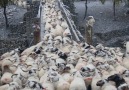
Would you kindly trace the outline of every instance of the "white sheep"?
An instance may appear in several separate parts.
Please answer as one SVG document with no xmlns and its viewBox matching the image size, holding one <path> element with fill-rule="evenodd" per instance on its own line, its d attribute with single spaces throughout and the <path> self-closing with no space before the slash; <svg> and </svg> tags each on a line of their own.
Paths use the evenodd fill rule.
<svg viewBox="0 0 129 90">
<path fill-rule="evenodd" d="M 129 42 L 126 42 L 126 55 L 124 56 L 129 57 Z"/>
<path fill-rule="evenodd" d="M 0 86 L 0 90 L 8 90 L 9 86 L 9 84 L 5 84 L 5 85 Z"/>
<path fill-rule="evenodd" d="M 72 35 L 69 28 L 65 29 L 65 31 L 63 33 L 63 37 L 69 36 L 73 36 Z"/>
<path fill-rule="evenodd" d="M 76 63 L 75 69 L 79 70 L 84 66 L 86 66 L 87 62 L 87 58 L 83 57 L 80 57 L 77 64 Z"/>
<path fill-rule="evenodd" d="M 35 46 L 36 45 L 32 46 L 31 47 L 24 50 L 21 54 L 21 56 L 27 55 L 27 56 L 31 53 L 32 53 L 35 47 Z"/>
<path fill-rule="evenodd" d="M 10 67 L 15 61 L 15 59 L 11 57 L 8 57 L 6 58 L 1 61 L 2 63 L 1 64 L 2 72 L 7 71 L 5 70 L 9 69 L 9 65 Z"/>
<path fill-rule="evenodd" d="M 51 28 L 51 33 L 54 37 L 59 36 L 63 36 L 64 29 L 59 25 L 57 23 L 56 28 Z"/>
<path fill-rule="evenodd" d="M 7 84 L 11 82 L 12 82 L 12 78 L 10 77 L 14 74 L 7 72 L 6 72 L 2 75 L 1 79 L 1 83 L 4 84 L 4 83 Z"/>
<path fill-rule="evenodd" d="M 59 81 L 57 83 L 56 90 L 69 90 L 70 85 L 71 84 L 67 82 L 62 78 L 64 77 L 60 76 Z"/>
<path fill-rule="evenodd" d="M 20 90 L 21 88 L 21 86 L 16 82 L 10 82 L 9 84 L 9 88 L 6 90 Z"/>
<path fill-rule="evenodd" d="M 63 21 L 61 24 L 61 26 L 65 29 L 69 28 L 69 27 L 66 21 Z"/>
<path fill-rule="evenodd" d="M 74 76 L 74 80 L 72 81 L 70 85 L 70 89 L 68 90 L 87 90 L 85 83 L 82 77 L 82 76 L 79 71 L 77 71 Z M 79 83 L 78 84 L 78 82 L 79 82 Z"/>
<path fill-rule="evenodd" d="M 118 63 L 116 61 L 116 64 L 112 66 L 116 67 L 115 68 L 115 69 L 118 73 L 122 74 L 123 70 L 124 71 L 128 69 Z"/>
<path fill-rule="evenodd" d="M 94 75 L 92 79 L 91 86 L 92 90 L 100 90 L 100 86 L 97 86 L 96 83 L 100 80 L 102 79 L 101 76 L 97 70 L 96 71 L 95 77 Z"/>
<path fill-rule="evenodd" d="M 122 64 L 124 64 L 122 65 L 128 69 L 129 69 L 129 58 L 128 57 L 124 57 L 123 60 Z"/>
<path fill-rule="evenodd" d="M 52 27 L 54 27 L 49 23 L 47 22 L 45 25 L 45 30 L 50 32 Z"/>
</svg>

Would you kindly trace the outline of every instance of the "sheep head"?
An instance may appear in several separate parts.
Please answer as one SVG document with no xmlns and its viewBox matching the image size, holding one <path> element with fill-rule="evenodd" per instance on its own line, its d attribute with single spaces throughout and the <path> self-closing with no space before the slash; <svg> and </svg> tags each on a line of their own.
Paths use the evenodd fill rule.
<svg viewBox="0 0 129 90">
<path fill-rule="evenodd" d="M 123 77 L 119 74 L 116 74 L 112 75 L 108 77 L 108 81 L 114 81 L 116 85 L 116 87 L 118 87 L 122 84 L 126 83 Z"/>
<path fill-rule="evenodd" d="M 129 70 L 125 70 L 122 74 L 123 76 L 128 77 L 129 77 Z"/>
</svg>

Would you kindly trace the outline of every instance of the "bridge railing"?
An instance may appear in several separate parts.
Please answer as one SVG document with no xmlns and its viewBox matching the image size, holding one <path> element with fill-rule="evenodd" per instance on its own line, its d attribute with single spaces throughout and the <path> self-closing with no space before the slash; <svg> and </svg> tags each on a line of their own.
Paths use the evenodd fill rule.
<svg viewBox="0 0 129 90">
<path fill-rule="evenodd" d="M 82 41 L 84 42 L 85 40 L 83 36 L 82 36 L 80 32 L 77 28 L 73 20 L 72 19 L 72 15 L 74 15 L 70 13 L 70 11 L 66 8 L 66 4 L 65 6 L 64 3 L 60 0 L 58 0 L 58 3 L 60 8 L 64 14 L 65 17 L 70 28 L 71 32 L 72 33 L 74 38 L 73 39 L 79 42 Z"/>
</svg>

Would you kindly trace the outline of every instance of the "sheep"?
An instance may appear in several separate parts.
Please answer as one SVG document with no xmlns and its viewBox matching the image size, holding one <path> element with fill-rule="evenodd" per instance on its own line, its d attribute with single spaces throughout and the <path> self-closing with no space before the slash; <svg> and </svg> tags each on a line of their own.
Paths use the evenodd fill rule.
<svg viewBox="0 0 129 90">
<path fill-rule="evenodd" d="M 73 76 L 70 76 L 72 75 L 68 72 L 64 73 L 63 71 L 63 74 L 61 74 L 64 80 L 70 84 L 71 84 L 72 80 L 73 80 Z"/>
<path fill-rule="evenodd" d="M 110 76 L 110 73 L 108 71 L 104 70 L 100 70 L 100 71 L 102 75 L 102 79 L 105 79 Z"/>
<path fill-rule="evenodd" d="M 46 90 L 55 90 L 53 83 L 49 82 L 44 82 L 46 83 L 42 83 L 44 84 L 42 85 L 45 89 Z"/>
<path fill-rule="evenodd" d="M 12 82 L 12 77 L 11 79 L 12 73 L 6 72 L 2 75 L 1 80 L 2 85 L 3 84 L 7 84 L 11 82 Z"/>
<path fill-rule="evenodd" d="M 10 57 L 16 54 L 17 53 L 18 54 L 22 53 L 23 50 L 19 48 L 15 48 L 17 49 L 12 50 L 9 52 L 7 52 L 2 55 L 1 55 L 0 59 L 2 60 L 8 57 Z"/>
<path fill-rule="evenodd" d="M 120 74 L 116 74 L 112 75 L 108 77 L 108 81 L 112 81 L 115 82 L 116 86 L 117 89 L 120 90 L 126 90 L 127 89 L 128 90 L 129 89 L 127 84 L 124 79 Z M 122 89 L 123 88 L 125 89 Z"/>
<path fill-rule="evenodd" d="M 125 56 L 128 57 L 129 57 L 128 53 L 129 55 L 129 42 L 126 42 L 126 52 Z"/>
<path fill-rule="evenodd" d="M 51 75 L 48 75 L 50 81 L 53 82 L 55 89 L 56 90 L 69 90 L 69 88 L 70 84 L 64 80 L 64 78 L 59 74 L 55 72 L 56 73 L 52 72 L 54 73 L 50 72 L 49 74 Z"/>
<path fill-rule="evenodd" d="M 74 56 L 71 56 L 67 58 L 67 63 L 72 64 L 75 66 L 76 65 L 78 61 L 77 60 Z"/>
<path fill-rule="evenodd" d="M 35 46 L 30 46 L 32 47 L 28 48 L 21 53 L 21 56 L 28 55 L 26 56 L 30 55 L 30 53 L 34 50 Z"/>
<path fill-rule="evenodd" d="M 5 53 L 2 55 L 1 55 L 0 59 L 3 60 L 3 59 L 11 56 L 10 53 L 11 52 L 7 52 Z"/>
<path fill-rule="evenodd" d="M 24 8 L 27 8 L 27 3 L 28 2 L 24 1 L 23 0 L 22 5 Z"/>
<path fill-rule="evenodd" d="M 26 67 L 21 65 L 18 65 L 18 67 L 14 74 L 22 75 L 23 77 L 27 78 L 28 76 L 28 72 L 27 74 L 28 71 Z"/>
<path fill-rule="evenodd" d="M 76 63 L 75 69 L 79 70 L 84 66 L 86 65 L 88 61 L 87 58 L 83 57 L 80 57 L 77 64 Z"/>
<path fill-rule="evenodd" d="M 39 83 L 35 81 L 28 81 L 26 87 L 30 88 L 32 90 L 32 89 L 37 90 L 44 90 L 46 88 L 42 88 L 44 87 Z"/>
<path fill-rule="evenodd" d="M 96 83 L 100 80 L 102 79 L 98 71 L 96 69 L 96 72 L 95 77 L 94 75 L 92 79 L 91 86 L 92 90 L 100 90 L 100 86 L 97 86 Z"/>
<path fill-rule="evenodd" d="M 129 85 L 129 77 L 128 79 L 129 75 L 129 70 L 125 70 L 122 74 L 123 77 L 127 84 Z"/>
<path fill-rule="evenodd" d="M 11 57 L 6 57 L 8 58 L 3 59 L 1 67 L 2 68 L 2 72 L 4 72 L 5 68 L 7 69 L 9 69 L 9 65 L 10 67 L 15 61 L 16 60 Z M 6 68 L 6 67 L 7 67 L 8 68 Z"/>
<path fill-rule="evenodd" d="M 126 58 L 123 58 L 123 63 L 122 61 L 123 66 L 127 68 L 128 70 L 129 68 L 129 60 L 128 62 L 129 58 L 128 57 L 124 57 Z"/>
<path fill-rule="evenodd" d="M 64 29 L 59 25 L 57 24 L 55 28 L 51 28 L 51 32 L 50 32 L 54 37 L 59 36 L 63 36 Z"/>
<path fill-rule="evenodd" d="M 101 90 L 117 90 L 117 89 L 114 85 L 110 84 L 106 79 L 104 80 L 99 80 L 96 84 L 96 85 L 101 87 Z"/>
<path fill-rule="evenodd" d="M 15 89 L 26 90 L 82 90 L 87 90 L 89 85 L 93 86 L 92 87 L 92 90 L 107 90 L 112 89 L 116 90 L 116 89 L 115 85 L 110 81 L 112 80 L 106 80 L 106 78 L 110 76 L 120 72 L 123 76 L 126 82 L 128 83 L 128 77 L 125 77 L 127 73 L 123 73 L 123 71 L 128 69 L 128 67 L 126 63 L 128 58 L 129 57 L 124 57 L 123 61 L 122 63 L 122 58 L 123 54 L 120 49 L 121 48 L 113 48 L 105 47 L 101 44 L 99 44 L 95 47 L 86 43 L 82 42 L 77 42 L 73 40 L 72 39 L 72 35 L 70 31 L 70 29 L 63 15 L 61 10 L 57 10 L 59 9 L 58 4 L 55 0 L 45 0 L 44 4 L 43 23 L 45 27 L 44 35 L 43 39 L 44 40 L 39 43 L 26 49 L 22 52 L 22 50 L 18 49 L 13 50 L 2 55 L 0 64 L 2 67 L 2 71 L 9 70 L 12 72 L 12 81 L 5 83 L 9 83 L 11 88 L 9 89 L 8 89 L 8 85 L 6 90 Z M 87 25 L 92 27 L 95 21 L 93 17 L 89 15 L 89 19 Z M 124 83 L 118 87 L 116 88 L 120 89 L 125 88 L 122 86 L 126 86 L 126 83 Z M 3 83 L 2 79 L 4 78 L 5 80 L 4 73 L 1 79 L 2 83 Z M 101 72 L 102 77 L 97 73 Z M 98 68 L 101 71 L 97 71 Z M 7 73 L 6 71 L 5 74 Z M 105 80 L 100 80 L 103 79 Z M 0 89 L 3 90 L 5 89 Z"/>
<path fill-rule="evenodd" d="M 21 86 L 16 82 L 10 82 L 9 84 L 9 88 L 6 90 L 20 90 L 21 88 Z"/>
<path fill-rule="evenodd" d="M 119 63 L 116 62 L 116 64 L 114 65 L 115 66 L 115 69 L 119 73 L 122 74 L 122 72 L 128 69 L 119 64 Z M 115 65 L 116 65 L 116 66 Z"/>
<path fill-rule="evenodd" d="M 66 45 L 61 45 L 63 46 L 59 49 L 64 53 L 70 53 L 71 49 L 72 49 L 72 45 L 68 44 Z"/>
<path fill-rule="evenodd" d="M 13 81 L 13 82 L 17 82 L 17 83 L 19 86 L 19 88 L 22 88 L 22 76 L 17 74 L 13 74 L 11 77 Z"/>
<path fill-rule="evenodd" d="M 79 71 L 77 71 L 74 76 L 74 80 L 71 82 L 69 90 L 87 90 L 86 85 L 85 87 L 85 83 L 82 77 L 82 76 Z M 79 83 L 78 84 L 78 82 L 79 82 Z"/>
<path fill-rule="evenodd" d="M 62 76 L 58 76 L 60 77 L 58 82 L 57 83 L 56 90 L 69 90 L 70 84 L 64 80 Z"/>
<path fill-rule="evenodd" d="M 66 53 L 64 53 L 60 51 L 58 54 L 59 58 L 60 58 L 66 61 L 68 57 L 68 54 Z"/>
<path fill-rule="evenodd" d="M 49 23 L 47 22 L 45 25 L 45 30 L 50 32 L 50 31 L 53 26 Z"/>
<path fill-rule="evenodd" d="M 54 41 L 54 47 L 57 48 L 61 48 L 62 46 L 62 44 L 63 40 L 57 39 Z"/>
<path fill-rule="evenodd" d="M 5 84 L 5 85 L 0 86 L 0 90 L 8 90 L 9 86 L 9 84 Z"/>
<path fill-rule="evenodd" d="M 95 75 L 95 71 L 96 69 L 94 65 L 92 64 L 87 64 L 87 65 L 82 67 L 80 71 L 81 71 L 81 74 L 82 72 L 85 77 L 94 76 Z"/>
<path fill-rule="evenodd" d="M 42 69 L 41 67 L 38 73 L 38 77 L 40 78 L 45 74 L 45 70 L 42 66 Z"/>
<path fill-rule="evenodd" d="M 35 76 L 31 75 L 29 75 L 28 80 L 28 81 L 32 81 L 39 82 L 39 80 L 38 76 L 33 75 Z"/>
<path fill-rule="evenodd" d="M 56 60 L 56 65 L 58 69 L 58 71 L 63 71 L 65 67 L 66 63 L 63 59 L 59 58 L 57 59 Z"/>
<path fill-rule="evenodd" d="M 46 90 L 55 90 L 55 85 L 54 85 L 54 82 L 57 82 L 59 80 L 59 77 L 57 76 L 57 72 L 56 71 L 53 71 L 54 68 L 53 69 L 51 68 L 51 69 L 50 68 L 48 72 L 47 72 L 40 78 L 40 82 L 42 85 Z M 52 70 L 51 69 L 52 69 Z"/>
<path fill-rule="evenodd" d="M 63 40 L 61 36 L 57 36 L 53 39 L 55 40 L 59 40 L 59 42 L 62 42 Z"/>
<path fill-rule="evenodd" d="M 84 79 L 87 86 L 87 88 L 90 84 L 91 86 L 92 78 L 95 74 L 96 70 L 95 66 L 92 64 L 87 64 L 87 65 L 82 67 L 80 71 L 83 76 Z"/>
<path fill-rule="evenodd" d="M 43 85 L 46 90 L 55 90 L 54 84 L 52 82 L 51 83 L 49 78 L 48 75 L 49 72 L 46 72 L 40 79 L 40 83 Z"/>
<path fill-rule="evenodd" d="M 61 26 L 65 29 L 69 28 L 69 27 L 66 21 L 63 21 L 61 24 Z"/>
<path fill-rule="evenodd" d="M 68 44 L 72 44 L 72 40 L 68 37 L 63 37 L 63 43 L 64 45 Z"/>
</svg>

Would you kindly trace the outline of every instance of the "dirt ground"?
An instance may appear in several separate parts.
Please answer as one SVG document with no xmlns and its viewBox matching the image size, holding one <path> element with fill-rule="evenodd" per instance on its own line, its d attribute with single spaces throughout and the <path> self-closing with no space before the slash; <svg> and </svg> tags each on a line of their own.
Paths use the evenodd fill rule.
<svg viewBox="0 0 129 90">
<path fill-rule="evenodd" d="M 19 7 L 15 5 L 11 5 L 7 6 L 7 15 L 9 24 L 16 25 L 19 23 L 21 23 L 23 20 L 23 16 L 27 11 L 27 10 L 21 7 Z M 7 38 L 7 36 L 10 31 L 9 29 L 5 28 L 5 19 L 3 13 L 3 8 L 0 8 L 0 38 Z"/>
<path fill-rule="evenodd" d="M 99 0 L 88 0 L 88 11 L 87 16 L 94 16 L 96 22 L 95 23 L 93 28 L 93 32 L 95 33 L 99 33 L 103 34 L 104 33 L 111 32 L 117 30 L 115 33 L 116 35 L 118 31 L 119 33 L 119 30 L 123 30 L 128 27 L 129 27 L 129 15 L 127 16 L 126 17 L 124 13 L 125 13 L 127 9 L 128 8 L 124 7 L 124 3 L 122 3 L 116 6 L 116 21 L 114 21 L 113 14 L 113 4 L 111 0 L 105 1 L 107 2 L 103 5 Z M 79 2 L 75 2 L 76 12 L 77 14 L 78 12 L 78 25 L 84 27 L 85 25 L 85 21 L 87 20 L 83 20 L 85 11 L 85 1 L 81 1 Z M 117 40 L 117 39 L 113 37 L 113 38 L 111 37 L 107 37 L 111 39 L 110 40 L 109 42 L 112 41 Z M 104 43 L 109 41 L 104 41 L 100 40 L 98 40 L 102 38 L 97 38 L 98 43 L 99 42 L 103 42 Z M 82 30 L 81 32 L 83 32 Z M 95 35 L 94 37 L 96 37 Z M 112 39 L 114 40 L 111 40 Z"/>
</svg>

